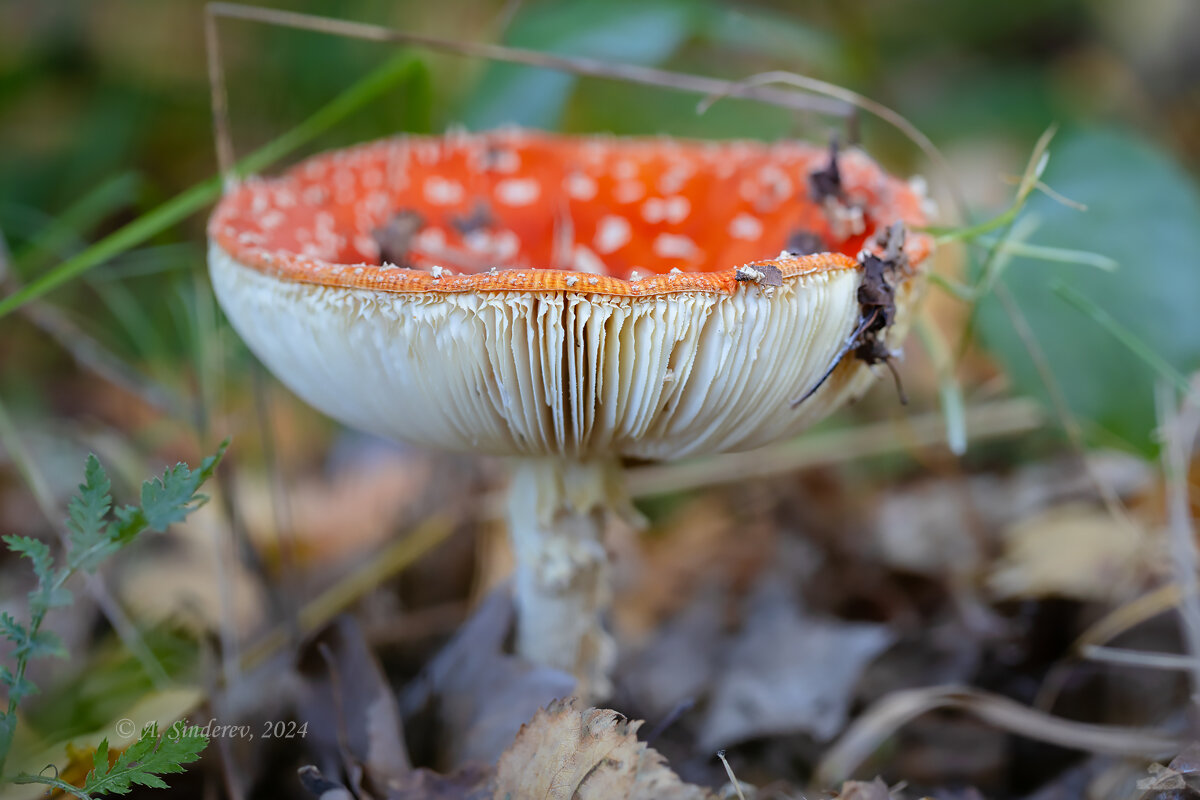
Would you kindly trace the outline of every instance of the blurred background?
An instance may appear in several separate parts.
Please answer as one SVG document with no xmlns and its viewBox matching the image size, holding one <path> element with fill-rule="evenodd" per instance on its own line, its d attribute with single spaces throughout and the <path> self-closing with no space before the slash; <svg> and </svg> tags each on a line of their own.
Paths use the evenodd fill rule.
<svg viewBox="0 0 1200 800">
<path fill-rule="evenodd" d="M 1165 579 L 1155 387 L 1200 369 L 1200 5 L 1190 0 L 730 2 L 680 0 L 296 1 L 260 4 L 422 32 L 734 79 L 788 69 L 840 85 L 899 110 L 942 149 L 968 207 L 957 213 L 944 179 L 898 131 L 868 115 L 858 125 L 862 146 L 894 174 L 925 176 L 943 211 L 938 226 L 967 226 L 1006 211 L 1039 136 L 1058 125 L 1042 181 L 1070 203 L 1036 191 L 1009 233 L 1027 247 L 1003 252 L 1004 284 L 1021 315 L 1019 325 L 992 294 L 970 304 L 932 288 L 926 314 L 938 346 L 910 342 L 903 375 L 912 403 L 904 410 L 882 389 L 821 427 L 827 435 L 800 458 L 778 450 L 778 477 L 712 492 L 648 471 L 662 486 L 638 500 L 653 526 L 640 545 L 628 532 L 613 539 L 630 563 L 617 613 L 629 674 L 656 675 L 654 641 L 693 598 L 751 598 L 777 552 L 788 587 L 815 571 L 809 541 L 827 558 L 806 594 L 809 611 L 886 629 L 896 663 L 844 690 L 853 710 L 904 686 L 963 682 L 1032 704 L 1076 637 L 1105 612 Z M 203 689 L 243 645 L 288 619 L 324 588 L 350 585 L 362 626 L 396 687 L 415 677 L 509 565 L 487 498 L 503 481 L 499 464 L 419 452 L 348 433 L 296 400 L 257 365 L 220 316 L 205 275 L 205 208 L 0 320 L 0 399 L 8 421 L 0 467 L 0 530 L 42 537 L 51 529 L 35 497 L 64 508 L 90 449 L 111 467 L 119 496 L 166 463 L 198 460 L 227 435 L 235 437 L 213 504 L 170 541 L 142 545 L 105 576 L 172 679 L 200 689 L 207 702 L 262 715 L 262 706 Z M 6 295 L 216 172 L 201 2 L 190 0 L 0 0 L 0 286 Z M 844 123 L 732 99 L 697 115 L 695 95 L 418 51 L 406 80 L 267 171 L 317 151 L 394 134 L 515 124 L 575 132 L 824 141 Z M 281 137 L 396 52 L 391 46 L 234 20 L 219 22 L 235 151 L 241 157 Z M 38 663 L 44 693 L 29 713 L 30 739 L 46 745 L 98 731 L 126 709 L 162 696 L 162 687 L 123 649 L 91 606 L 55 619 L 74 659 Z M 955 717 L 902 741 L 879 763 L 888 779 L 977 787 L 988 796 L 1026 796 L 1086 762 L 1078 752 L 1036 747 Z M 698 682 L 698 704 L 660 745 L 689 780 L 719 782 L 705 746 L 752 742 L 733 755 L 747 780 L 809 781 L 823 741 L 812 729 L 729 732 L 718 720 L 720 675 Z M 1177 673 L 1118 674 L 1101 665 L 1063 679 L 1066 712 L 1100 723 L 1152 724 L 1171 716 L 1187 693 Z M 230 769 L 251 796 L 275 796 L 273 780 L 311 756 L 285 748 L 222 753 L 228 793 Z M 971 422 L 985 432 L 961 460 L 948 451 L 938 413 L 949 400 L 937 361 L 952 361 Z M 949 283 L 977 281 L 995 241 L 984 237 L 941 247 L 936 268 Z M 394 573 L 355 580 L 372 554 L 415 531 L 432 539 L 417 570 L 398 555 Z M 673 713 L 659 686 L 626 677 L 623 711 L 660 721 Z M 18 559 L 0 557 L 0 606 L 19 608 L 27 581 Z M 449 769 L 443 729 L 408 742 L 416 762 Z M 839 431 L 882 423 L 869 457 L 848 462 Z M 1163 650 L 1180 646 L 1171 618 L 1159 617 L 1134 643 Z M 1135 529 L 1113 528 L 1101 501 L 1110 493 L 1137 513 Z M 973 649 L 950 653 L 923 632 L 966 629 Z M 948 761 L 938 749 L 968 736 L 974 760 Z M 285 699 L 268 697 L 274 711 L 298 715 Z M 446 518 L 468 496 L 471 512 Z"/>
</svg>

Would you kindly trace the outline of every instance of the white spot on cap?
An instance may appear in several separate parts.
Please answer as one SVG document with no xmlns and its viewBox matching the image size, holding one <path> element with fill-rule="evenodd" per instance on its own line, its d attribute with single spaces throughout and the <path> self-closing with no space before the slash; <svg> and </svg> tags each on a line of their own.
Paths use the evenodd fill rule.
<svg viewBox="0 0 1200 800">
<path fill-rule="evenodd" d="M 279 210 L 271 210 L 259 218 L 259 227 L 264 230 L 271 230 L 279 226 L 286 220 L 286 216 Z"/>
<path fill-rule="evenodd" d="M 354 247 L 365 259 L 374 260 L 378 258 L 380 254 L 380 250 L 378 245 L 372 237 L 363 235 L 359 235 L 354 238 Z"/>
<path fill-rule="evenodd" d="M 302 197 L 303 202 L 307 205 L 312 206 L 317 206 L 325 204 L 328 199 L 329 195 L 328 191 L 320 185 L 313 185 L 304 190 Z"/>
<path fill-rule="evenodd" d="M 520 249 L 520 241 L 516 233 L 511 230 L 505 230 L 494 233 L 492 242 L 494 249 L 495 256 L 502 261 L 507 261 L 513 259 L 518 253 Z"/>
<path fill-rule="evenodd" d="M 732 238 L 750 241 L 757 241 L 763 234 L 763 224 L 758 218 L 746 213 L 740 213 L 731 220 L 728 227 L 729 234 Z"/>
<path fill-rule="evenodd" d="M 540 195 L 540 186 L 534 179 L 528 178 L 519 179 L 514 178 L 501 181 L 495 186 L 495 194 L 497 201 L 505 205 L 515 207 L 529 205 L 537 201 Z"/>
<path fill-rule="evenodd" d="M 687 198 L 682 196 L 675 196 L 664 199 L 654 198 L 647 199 L 642 207 L 642 215 L 645 220 L 652 224 L 665 221 L 671 224 L 677 224 L 686 219 L 691 207 Z"/>
<path fill-rule="evenodd" d="M 673 167 L 660 177 L 657 185 L 660 192 L 667 195 L 677 193 L 682 190 L 693 173 L 692 168 L 688 165 L 684 164 Z"/>
<path fill-rule="evenodd" d="M 445 247 L 446 241 L 446 237 L 445 233 L 441 228 L 433 227 L 429 227 L 420 231 L 415 238 L 414 242 L 417 249 L 428 251 L 440 251 Z"/>
<path fill-rule="evenodd" d="M 624 204 L 636 202 L 642 198 L 646 192 L 646 188 L 642 183 L 630 180 L 618 183 L 613 192 L 613 196 L 616 202 Z"/>
<path fill-rule="evenodd" d="M 377 188 L 383 185 L 385 178 L 384 173 L 379 168 L 374 168 L 363 171 L 361 181 L 364 188 L 373 189 Z"/>
<path fill-rule="evenodd" d="M 676 195 L 666 199 L 664 204 L 665 208 L 665 214 L 667 222 L 671 224 L 678 224 L 684 221 L 687 217 L 691 209 L 690 201 L 685 197 Z"/>
<path fill-rule="evenodd" d="M 490 153 L 491 162 L 490 166 L 495 171 L 506 174 L 510 174 L 518 171 L 520 167 L 521 161 L 519 156 L 515 151 L 506 149 L 500 149 Z"/>
<path fill-rule="evenodd" d="M 628 220 L 620 216 L 610 215 L 599 220 L 594 241 L 595 249 L 602 254 L 608 254 L 616 251 L 628 243 L 631 238 L 631 227 Z"/>
<path fill-rule="evenodd" d="M 477 229 L 469 232 L 463 237 L 464 244 L 471 250 L 478 253 L 489 253 L 495 246 L 494 238 L 487 230 L 481 229 Z"/>
<path fill-rule="evenodd" d="M 664 204 L 660 198 L 649 198 L 642 206 L 642 215 L 646 222 L 653 224 L 661 222 L 665 215 Z"/>
<path fill-rule="evenodd" d="M 653 244 L 654 253 L 661 258 L 690 258 L 698 254 L 698 249 L 694 241 L 688 237 L 681 235 L 663 233 L 656 238 Z"/>
<path fill-rule="evenodd" d="M 583 245 L 576 245 L 573 253 L 572 266 L 576 271 L 598 275 L 606 274 L 605 266 L 602 260 L 589 248 Z"/>
<path fill-rule="evenodd" d="M 450 180 L 434 175 L 426 179 L 423 187 L 425 199 L 430 203 L 436 205 L 453 205 L 462 201 L 464 194 L 463 186 L 459 182 Z"/>
<path fill-rule="evenodd" d="M 574 287 L 577 283 L 579 279 L 578 276 L 572 275 L 566 278 L 565 282 L 568 287 Z"/>
<path fill-rule="evenodd" d="M 596 181 L 586 174 L 577 172 L 569 175 L 564 179 L 564 187 L 569 197 L 582 201 L 589 201 L 595 198 L 598 188 Z"/>
</svg>

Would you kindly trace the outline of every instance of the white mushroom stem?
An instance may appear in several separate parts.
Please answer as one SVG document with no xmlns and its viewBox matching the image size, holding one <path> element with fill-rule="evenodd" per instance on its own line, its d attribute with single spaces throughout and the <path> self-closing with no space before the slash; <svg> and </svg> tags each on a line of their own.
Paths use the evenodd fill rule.
<svg viewBox="0 0 1200 800">
<path fill-rule="evenodd" d="M 518 615 L 517 652 L 534 662 L 560 668 L 577 676 L 577 693 L 588 702 L 606 697 L 611 692 L 610 673 L 615 660 L 615 645 L 602 620 L 611 600 L 608 560 L 602 537 L 608 511 L 626 506 L 617 466 L 609 462 L 577 462 L 551 458 L 528 458 L 517 461 L 509 495 L 508 524 L 516 561 L 515 594 Z"/>
</svg>

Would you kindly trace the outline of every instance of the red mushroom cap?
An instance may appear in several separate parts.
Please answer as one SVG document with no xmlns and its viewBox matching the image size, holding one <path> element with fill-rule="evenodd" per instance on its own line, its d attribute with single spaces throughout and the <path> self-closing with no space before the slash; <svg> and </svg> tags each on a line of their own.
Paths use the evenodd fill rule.
<svg viewBox="0 0 1200 800">
<path fill-rule="evenodd" d="M 312 158 L 276 179 L 248 181 L 221 200 L 209 226 L 215 291 L 236 329 L 277 376 L 317 407 L 359 428 L 436 446 L 500 453 L 665 457 L 754 446 L 803 428 L 863 388 L 871 376 L 865 365 L 848 359 L 795 411 L 788 403 L 815 387 L 860 323 L 858 253 L 892 222 L 923 225 L 920 196 L 854 149 L 837 158 L 839 193 L 814 200 L 813 174 L 829 167 L 829 150 L 802 143 L 684 142 L 661 138 L 568 137 L 517 131 L 386 140 Z M 908 239 L 906 268 L 896 277 L 897 322 L 887 342 L 898 343 L 931 242 L 922 234 Z M 823 252 L 803 255 L 781 252 L 799 236 Z"/>
</svg>

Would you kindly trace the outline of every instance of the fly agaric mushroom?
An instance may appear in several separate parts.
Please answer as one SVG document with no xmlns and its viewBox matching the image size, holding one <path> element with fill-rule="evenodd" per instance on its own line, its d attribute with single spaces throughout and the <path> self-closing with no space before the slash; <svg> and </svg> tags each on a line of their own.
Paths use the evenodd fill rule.
<svg viewBox="0 0 1200 800">
<path fill-rule="evenodd" d="M 513 131 L 387 140 L 312 158 L 276 179 L 247 181 L 223 198 L 210 223 L 210 267 L 216 295 L 236 330 L 276 376 L 312 405 L 350 426 L 429 447 L 515 457 L 507 520 L 515 554 L 519 653 L 576 674 L 583 696 L 605 696 L 615 649 L 601 622 L 610 597 L 602 531 L 607 511 L 629 508 L 618 469 L 620 458 L 662 459 L 752 448 L 801 431 L 865 389 L 872 379 L 871 365 L 888 358 L 906 326 L 930 243 L 925 235 L 880 239 L 883 232 L 922 223 L 921 198 L 856 150 L 840 154 L 801 143 L 683 142 L 666 139 L 579 138 Z M 779 252 L 791 242 L 812 253 Z"/>
</svg>

